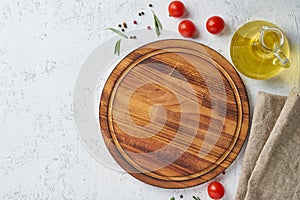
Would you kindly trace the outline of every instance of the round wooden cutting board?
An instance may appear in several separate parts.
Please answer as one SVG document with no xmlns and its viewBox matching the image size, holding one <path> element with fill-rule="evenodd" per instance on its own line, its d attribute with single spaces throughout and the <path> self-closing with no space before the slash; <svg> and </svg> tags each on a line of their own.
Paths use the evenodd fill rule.
<svg viewBox="0 0 300 200">
<path fill-rule="evenodd" d="M 223 57 L 215 51 L 201 44 L 192 41 L 182 40 L 163 40 L 148 44 L 137 49 L 120 61 L 108 78 L 103 90 L 100 102 L 100 124 L 104 140 L 110 152 L 119 165 L 136 178 L 144 182 L 155 186 L 167 188 L 184 188 L 194 186 L 210 180 L 225 170 L 236 158 L 247 136 L 249 123 L 249 108 L 247 94 L 242 81 L 232 65 Z"/>
</svg>

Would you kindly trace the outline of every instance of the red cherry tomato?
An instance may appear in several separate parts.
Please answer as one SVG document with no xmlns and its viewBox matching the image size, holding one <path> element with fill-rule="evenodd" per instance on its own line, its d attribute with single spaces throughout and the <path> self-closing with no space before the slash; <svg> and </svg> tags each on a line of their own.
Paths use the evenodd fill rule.
<svg viewBox="0 0 300 200">
<path fill-rule="evenodd" d="M 209 184 L 207 190 L 208 188 L 208 193 L 210 197 L 210 198 L 215 199 L 221 199 L 224 195 L 225 191 L 223 185 L 219 182 L 214 181 Z"/>
<path fill-rule="evenodd" d="M 221 32 L 224 28 L 225 27 L 225 23 L 223 19 L 221 17 L 217 16 L 213 16 L 209 18 L 206 23 L 206 27 L 208 31 L 209 32 L 213 34 L 217 34 Z"/>
<path fill-rule="evenodd" d="M 189 38 L 194 36 L 196 32 L 196 28 L 192 21 L 188 20 L 185 20 L 181 21 L 178 27 L 178 30 L 180 34 L 184 37 Z"/>
<path fill-rule="evenodd" d="M 168 9 L 170 16 L 178 18 L 183 16 L 185 12 L 185 8 L 184 4 L 180 1 L 173 1 L 169 4 Z"/>
</svg>

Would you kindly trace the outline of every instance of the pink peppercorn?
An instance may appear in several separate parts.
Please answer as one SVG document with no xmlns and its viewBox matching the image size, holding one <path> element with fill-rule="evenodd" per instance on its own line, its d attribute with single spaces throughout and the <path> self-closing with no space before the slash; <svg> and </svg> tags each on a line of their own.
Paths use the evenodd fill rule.
<svg viewBox="0 0 300 200">
<path fill-rule="evenodd" d="M 135 21 L 134 19 L 133 24 L 135 24 L 136 26 L 137 22 L 136 19 Z"/>
<path fill-rule="evenodd" d="M 150 30 L 151 30 L 151 26 L 147 26 L 147 29 Z"/>
</svg>

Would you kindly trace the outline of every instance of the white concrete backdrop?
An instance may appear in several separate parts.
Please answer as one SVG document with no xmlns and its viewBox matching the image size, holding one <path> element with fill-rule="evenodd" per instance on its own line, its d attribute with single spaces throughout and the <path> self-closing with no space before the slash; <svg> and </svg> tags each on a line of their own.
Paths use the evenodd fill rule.
<svg viewBox="0 0 300 200">
<path fill-rule="evenodd" d="M 76 78 L 84 61 L 97 46 L 113 35 L 103 28 L 115 26 L 121 22 L 126 21 L 129 26 L 129 30 L 146 27 L 152 24 L 152 17 L 148 6 L 149 2 L 153 4 L 153 10 L 157 13 L 165 28 L 176 31 L 179 20 L 168 17 L 167 8 L 168 0 L 52 0 L 0 0 L 0 200 L 17 199 L 95 199 L 106 200 L 110 199 L 135 200 L 167 200 L 174 195 L 177 200 L 182 193 L 184 200 L 192 199 L 192 195 L 198 195 L 202 200 L 208 199 L 206 192 L 206 184 L 187 189 L 175 190 L 162 189 L 147 185 L 133 178 L 125 173 L 120 173 L 110 169 L 95 161 L 83 147 L 78 136 L 74 125 L 73 92 Z M 296 24 L 300 24 L 300 1 L 296 0 L 239 1 L 215 0 L 209 1 L 201 0 L 184 0 L 188 12 L 187 18 L 193 20 L 199 29 L 200 36 L 196 40 L 215 49 L 230 60 L 229 51 L 230 38 L 235 30 L 242 24 L 255 19 L 264 19 L 276 23 L 287 33 L 292 45 L 292 50 L 296 51 L 300 36 L 297 32 Z M 255 95 L 258 90 L 270 91 L 279 94 L 289 94 L 291 74 L 288 70 L 279 76 L 267 81 L 256 81 L 243 77 L 252 105 L 255 101 Z M 224 184 L 226 191 L 224 199 L 233 200 L 240 171 L 243 151 L 234 163 L 226 170 L 226 174 L 215 178 Z M 223 34 L 217 36 L 208 34 L 205 28 L 205 20 L 212 15 L 221 15 L 225 20 L 227 27 Z M 141 17 L 137 15 L 141 11 L 145 11 L 145 16 Z M 136 19 L 139 24 L 134 27 L 131 22 Z M 297 22 L 293 21 L 295 15 Z"/>
</svg>

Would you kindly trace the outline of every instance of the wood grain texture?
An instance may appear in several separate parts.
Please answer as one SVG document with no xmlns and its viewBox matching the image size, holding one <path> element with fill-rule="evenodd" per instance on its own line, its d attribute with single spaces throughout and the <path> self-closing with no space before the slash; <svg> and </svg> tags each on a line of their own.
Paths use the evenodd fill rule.
<svg viewBox="0 0 300 200">
<path fill-rule="evenodd" d="M 249 108 L 247 95 L 243 84 L 238 74 L 228 61 L 215 51 L 201 44 L 184 40 L 162 40 L 144 46 L 132 52 L 119 63 L 110 75 L 104 87 L 100 102 L 100 123 L 103 137 L 108 148 L 115 160 L 128 172 L 136 178 L 148 184 L 166 188 L 182 188 L 194 186 L 210 180 L 226 169 L 237 156 L 247 136 L 249 123 Z"/>
</svg>

